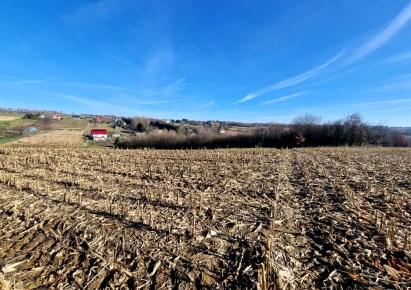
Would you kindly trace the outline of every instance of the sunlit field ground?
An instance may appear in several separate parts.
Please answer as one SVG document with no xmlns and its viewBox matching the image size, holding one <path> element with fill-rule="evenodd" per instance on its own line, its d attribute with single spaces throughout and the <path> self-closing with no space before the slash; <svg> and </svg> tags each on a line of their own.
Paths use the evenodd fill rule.
<svg viewBox="0 0 411 290">
<path fill-rule="evenodd" d="M 89 150 L 70 148 L 25 148 L 0 148 L 0 281 L 4 287 L 24 289 L 43 287 L 85 289 L 113 288 L 118 289 L 208 289 L 224 288 L 237 289 L 320 289 L 406 289 L 411 283 L 410 269 L 411 189 L 410 171 L 411 149 L 371 148 L 324 148 L 283 150 L 267 149 L 175 151 L 155 150 Z"/>
</svg>

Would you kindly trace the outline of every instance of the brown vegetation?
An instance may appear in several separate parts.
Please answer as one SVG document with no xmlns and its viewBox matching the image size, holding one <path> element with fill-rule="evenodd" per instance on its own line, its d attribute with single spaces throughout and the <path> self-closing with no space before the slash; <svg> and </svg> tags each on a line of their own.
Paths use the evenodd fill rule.
<svg viewBox="0 0 411 290">
<path fill-rule="evenodd" d="M 16 120 L 21 118 L 18 116 L 0 116 L 0 121 L 11 121 Z"/>
<path fill-rule="evenodd" d="M 282 148 L 307 147 L 330 146 L 362 146 L 367 145 L 393 147 L 405 147 L 409 145 L 406 136 L 400 132 L 392 130 L 385 126 L 379 125 L 370 125 L 364 122 L 360 114 L 355 113 L 348 116 L 345 120 L 332 123 L 321 123 L 321 118 L 308 114 L 295 118 L 291 125 L 274 124 L 257 126 L 252 128 L 245 128 L 241 131 L 230 129 L 221 134 L 222 125 L 218 123 L 209 125 L 204 124 L 200 126 L 167 124 L 158 121 L 150 123 L 155 127 L 161 129 L 155 133 L 138 135 L 137 137 L 120 140 L 115 144 L 119 148 L 144 148 L 167 149 L 192 149 L 239 148 L 253 148 L 257 147 Z"/>
<path fill-rule="evenodd" d="M 85 289 L 113 288 L 120 289 L 315 289 L 365 289 L 383 287 L 402 289 L 410 285 L 411 182 L 409 172 L 411 153 L 410 149 L 330 148 L 282 150 L 269 149 L 176 151 L 128 150 L 96 150 L 0 148 L 0 283 L 11 288 L 36 288 L 43 287 Z"/>
<path fill-rule="evenodd" d="M 76 130 L 58 130 L 40 133 L 34 135 L 30 135 L 9 143 L 7 143 L 7 146 L 43 146 L 66 147 L 80 147 L 83 143 L 83 138 L 82 140 L 83 132 L 77 128 Z"/>
</svg>

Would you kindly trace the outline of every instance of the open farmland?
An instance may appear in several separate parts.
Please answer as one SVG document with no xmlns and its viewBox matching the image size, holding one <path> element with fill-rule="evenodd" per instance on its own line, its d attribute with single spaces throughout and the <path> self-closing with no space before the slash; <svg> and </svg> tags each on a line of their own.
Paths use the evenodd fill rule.
<svg viewBox="0 0 411 290">
<path fill-rule="evenodd" d="M 16 120 L 21 118 L 18 116 L 6 116 L 0 115 L 0 122 L 3 121 L 11 121 Z"/>
<path fill-rule="evenodd" d="M 56 120 L 44 126 L 43 129 L 49 130 L 64 129 L 85 129 L 89 126 L 89 122 L 87 120 L 77 119 L 65 118 L 61 120 Z"/>
<path fill-rule="evenodd" d="M 277 150 L 272 149 L 175 151 L 0 148 L 0 281 L 3 287 L 33 289 L 44 287 L 71 289 L 317 289 L 407 289 L 411 284 L 410 230 L 411 226 L 411 149 L 353 148 L 332 148 Z"/>
<path fill-rule="evenodd" d="M 7 145 L 18 146 L 44 146 L 67 147 L 78 147 L 82 145 L 83 141 L 82 137 L 84 132 L 76 128 L 76 130 L 56 130 L 35 134 L 24 137 L 20 139 L 7 144 Z"/>
</svg>

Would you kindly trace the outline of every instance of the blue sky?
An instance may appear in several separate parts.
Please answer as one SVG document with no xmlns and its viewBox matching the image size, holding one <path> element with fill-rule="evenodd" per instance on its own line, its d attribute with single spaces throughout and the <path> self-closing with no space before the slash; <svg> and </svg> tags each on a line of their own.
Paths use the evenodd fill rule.
<svg viewBox="0 0 411 290">
<path fill-rule="evenodd" d="M 207 120 L 232 120 L 250 122 L 289 122 L 296 116 L 309 113 L 321 116 L 324 121 L 340 119 L 353 112 L 360 112 L 366 121 L 375 123 L 382 122 L 387 125 L 411 126 L 411 2 L 407 0 L 355 0 L 267 1 L 175 0 L 171 1 L 139 0 L 61 1 L 39 0 L 1 0 L 0 8 L 0 107 L 51 109 L 67 112 Z"/>
</svg>

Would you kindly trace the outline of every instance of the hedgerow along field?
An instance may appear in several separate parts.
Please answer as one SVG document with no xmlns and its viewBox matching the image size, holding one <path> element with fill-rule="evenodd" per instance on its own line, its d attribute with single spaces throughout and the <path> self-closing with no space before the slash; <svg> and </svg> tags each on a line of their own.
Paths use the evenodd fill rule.
<svg viewBox="0 0 411 290">
<path fill-rule="evenodd" d="M 411 203 L 411 149 L 371 148 L 324 148 L 283 150 L 267 149 L 166 151 L 162 150 L 99 150 L 44 148 L 0 148 L 0 284 L 3 289 L 32 289 L 48 287 L 63 289 L 366 289 L 407 289 L 411 284 L 411 255 L 410 251 Z"/>
</svg>

